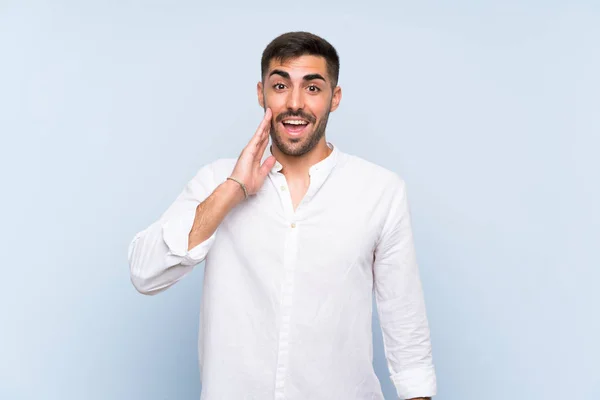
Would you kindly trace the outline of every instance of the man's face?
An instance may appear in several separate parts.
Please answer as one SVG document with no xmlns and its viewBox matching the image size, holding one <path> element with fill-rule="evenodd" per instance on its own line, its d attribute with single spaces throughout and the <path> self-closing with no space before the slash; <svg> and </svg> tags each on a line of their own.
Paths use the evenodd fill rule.
<svg viewBox="0 0 600 400">
<path fill-rule="evenodd" d="M 259 103 L 264 109 L 271 108 L 273 114 L 270 134 L 273 142 L 285 155 L 300 156 L 307 153 L 317 145 L 324 136 L 329 114 L 338 107 L 341 96 L 341 90 L 338 86 L 332 90 L 330 77 L 327 73 L 326 61 L 323 57 L 306 55 L 291 59 L 283 63 L 272 60 L 264 79 L 264 86 L 261 81 L 257 86 Z"/>
</svg>

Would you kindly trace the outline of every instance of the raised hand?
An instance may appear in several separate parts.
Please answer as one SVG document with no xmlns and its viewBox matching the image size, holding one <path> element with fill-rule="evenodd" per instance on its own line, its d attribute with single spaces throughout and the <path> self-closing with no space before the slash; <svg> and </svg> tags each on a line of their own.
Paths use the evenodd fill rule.
<svg viewBox="0 0 600 400">
<path fill-rule="evenodd" d="M 270 155 L 261 166 L 261 160 L 269 140 L 269 136 L 272 116 L 272 111 L 268 107 L 263 119 L 250 141 L 242 151 L 231 175 L 231 177 L 236 179 L 245 184 L 249 196 L 257 193 L 262 186 L 266 177 L 276 162 L 275 157 Z"/>
</svg>

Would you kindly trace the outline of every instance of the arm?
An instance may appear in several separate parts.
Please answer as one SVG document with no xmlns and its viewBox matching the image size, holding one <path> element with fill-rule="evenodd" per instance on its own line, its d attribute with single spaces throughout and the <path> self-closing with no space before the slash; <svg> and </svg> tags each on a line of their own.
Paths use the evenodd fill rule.
<svg viewBox="0 0 600 400">
<path fill-rule="evenodd" d="M 214 241 L 219 226 L 229 212 L 246 197 L 242 189 L 235 181 L 216 182 L 213 169 L 214 164 L 210 164 L 202 168 L 186 187 L 160 219 L 141 232 L 137 233 L 129 246 L 128 253 L 131 282 L 140 293 L 152 295 L 167 289 L 191 271 L 193 267 L 205 259 Z M 268 173 L 275 163 L 275 157 L 269 156 L 261 166 L 261 157 L 268 143 L 271 118 L 271 112 L 268 108 L 261 124 L 248 144 L 241 153 L 231 175 L 246 186 L 249 195 L 255 194 L 261 187 Z"/>
<path fill-rule="evenodd" d="M 244 200 L 244 195 L 240 186 L 235 181 L 227 180 L 219 185 L 210 196 L 196 207 L 194 221 L 188 236 L 188 243 L 187 250 L 189 251 L 201 244 L 213 236 L 218 227 L 224 219 L 227 214 L 238 204 Z"/>
<path fill-rule="evenodd" d="M 217 186 L 214 178 L 213 165 L 209 164 L 203 167 L 189 183 L 174 202 L 160 218 L 146 229 L 136 234 L 129 246 L 128 256 L 130 267 L 130 277 L 135 288 L 141 293 L 151 295 L 156 294 L 168 288 L 192 270 L 194 266 L 203 261 L 214 241 L 218 225 L 225 215 L 227 210 L 233 207 L 239 199 L 239 193 L 233 192 L 236 188 L 225 182 Z"/>
<path fill-rule="evenodd" d="M 373 267 L 375 292 L 378 312 L 383 335 L 384 346 L 391 378 L 401 399 L 426 399 L 436 394 L 436 377 L 431 354 L 430 334 L 421 283 L 417 264 L 408 203 L 404 181 L 397 176 L 392 185 L 393 190 L 388 214 L 384 224 L 376 247 Z"/>
</svg>

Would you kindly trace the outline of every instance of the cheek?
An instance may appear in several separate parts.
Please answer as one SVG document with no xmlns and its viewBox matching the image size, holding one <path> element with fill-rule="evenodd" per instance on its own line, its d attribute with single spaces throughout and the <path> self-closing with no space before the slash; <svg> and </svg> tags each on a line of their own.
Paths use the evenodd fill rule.
<svg viewBox="0 0 600 400">
<path fill-rule="evenodd" d="M 331 101 L 331 96 L 327 93 L 321 93 L 317 95 L 307 95 L 305 99 L 306 104 L 310 104 L 316 109 L 326 109 L 329 105 Z"/>
<path fill-rule="evenodd" d="M 310 104 L 310 109 L 311 111 L 316 117 L 321 118 L 325 116 L 330 108 L 330 103 L 327 99 L 321 98 L 317 99 L 315 99 L 315 101 Z"/>
<path fill-rule="evenodd" d="M 285 105 L 286 101 L 286 98 L 284 94 L 271 91 L 266 91 L 268 92 L 264 93 L 263 98 L 266 104 L 273 105 L 273 106 L 280 105 Z"/>
</svg>

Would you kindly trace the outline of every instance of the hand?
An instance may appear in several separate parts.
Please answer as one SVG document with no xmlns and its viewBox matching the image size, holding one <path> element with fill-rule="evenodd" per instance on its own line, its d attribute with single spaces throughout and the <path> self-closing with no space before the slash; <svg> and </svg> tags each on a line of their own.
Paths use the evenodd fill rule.
<svg viewBox="0 0 600 400">
<path fill-rule="evenodd" d="M 267 108 L 264 117 L 254 135 L 248 144 L 242 151 L 235 166 L 231 176 L 244 183 L 248 192 L 249 196 L 257 193 L 262 186 L 266 177 L 276 162 L 275 157 L 271 155 L 260 165 L 263 154 L 269 141 L 272 113 L 269 107 Z"/>
</svg>

